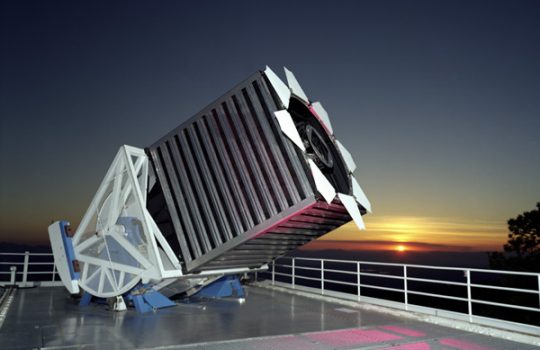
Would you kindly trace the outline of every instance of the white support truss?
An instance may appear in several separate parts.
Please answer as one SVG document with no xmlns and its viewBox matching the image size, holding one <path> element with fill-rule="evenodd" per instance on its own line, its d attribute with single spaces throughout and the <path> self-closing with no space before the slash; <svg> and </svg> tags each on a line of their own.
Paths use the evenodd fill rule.
<svg viewBox="0 0 540 350">
<path fill-rule="evenodd" d="M 124 145 L 119 150 L 80 224 L 73 238 L 73 243 L 76 259 L 80 262 L 81 274 L 79 284 L 84 290 L 95 296 L 102 297 L 114 297 L 127 292 L 141 281 L 144 283 L 161 281 L 166 278 L 177 278 L 182 276 L 180 263 L 146 208 L 146 197 L 148 181 L 149 162 L 144 150 Z"/>
</svg>

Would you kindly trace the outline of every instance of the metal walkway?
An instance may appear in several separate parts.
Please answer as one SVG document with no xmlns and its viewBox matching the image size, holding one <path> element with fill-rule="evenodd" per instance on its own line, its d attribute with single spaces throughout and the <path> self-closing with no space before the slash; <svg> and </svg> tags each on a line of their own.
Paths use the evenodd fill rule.
<svg viewBox="0 0 540 350">
<path fill-rule="evenodd" d="M 203 349 L 277 349 L 296 350 L 357 349 L 361 348 L 378 349 L 391 348 L 397 350 L 449 349 L 472 350 L 503 349 L 538 349 L 536 347 L 410 320 L 391 315 L 351 308 L 326 300 L 316 300 L 301 296 L 255 287 L 247 287 L 248 296 L 244 301 L 235 299 L 221 300 L 203 300 L 147 314 L 139 314 L 132 310 L 122 313 L 109 312 L 106 305 L 94 305 L 87 307 L 79 307 L 63 288 L 38 288 L 18 290 L 0 332 L 0 349 L 62 348 L 110 349 L 156 348 Z"/>
</svg>

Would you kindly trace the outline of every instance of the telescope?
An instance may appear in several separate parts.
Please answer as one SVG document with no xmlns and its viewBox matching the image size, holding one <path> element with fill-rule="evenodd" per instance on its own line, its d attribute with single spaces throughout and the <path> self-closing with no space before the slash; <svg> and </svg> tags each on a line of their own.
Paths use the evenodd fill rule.
<svg viewBox="0 0 540 350">
<path fill-rule="evenodd" d="M 192 117 L 147 147 L 141 148 L 124 145 L 118 151 L 79 225 L 73 233 L 67 221 L 57 221 L 49 226 L 49 235 L 58 273 L 68 291 L 75 294 L 83 290 L 88 298 L 117 298 L 119 308 L 126 297 L 134 302 L 158 308 L 165 289 L 180 285 L 201 289 L 217 280 L 235 282 L 225 277 L 263 269 L 272 261 L 353 220 L 359 229 L 365 229 L 362 216 L 371 211 L 371 204 L 353 175 L 356 165 L 349 151 L 336 139 L 328 114 L 321 104 L 308 98 L 292 72 L 285 68 L 286 84 L 270 68 L 266 67 L 252 75 Z"/>
</svg>

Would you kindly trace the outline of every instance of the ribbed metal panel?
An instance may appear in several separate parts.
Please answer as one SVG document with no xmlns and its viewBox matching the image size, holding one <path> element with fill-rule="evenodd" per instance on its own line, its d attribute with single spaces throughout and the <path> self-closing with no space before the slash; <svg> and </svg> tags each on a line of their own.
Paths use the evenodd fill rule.
<svg viewBox="0 0 540 350">
<path fill-rule="evenodd" d="M 262 73 L 258 72 L 148 148 L 158 182 L 149 195 L 149 209 L 161 229 L 173 248 L 177 250 L 185 265 L 186 271 L 201 270 L 202 266 L 214 268 L 218 265 L 222 268 L 235 266 L 239 264 L 262 264 L 281 254 L 284 250 L 269 250 L 262 255 L 250 256 L 248 260 L 239 260 L 235 249 L 284 219 L 310 208 L 317 202 L 304 157 L 282 133 L 272 112 L 283 108 L 272 94 Z M 289 250 L 307 241 L 303 238 L 288 245 Z M 312 217 L 307 223 L 321 225 Z"/>
<path fill-rule="evenodd" d="M 311 241 L 350 221 L 350 217 L 342 205 L 337 202 L 330 204 L 318 201 L 284 221 L 268 229 L 256 237 L 246 241 L 217 258 L 210 261 L 202 266 L 199 270 L 211 270 L 224 266 L 231 267 L 256 267 Z"/>
</svg>

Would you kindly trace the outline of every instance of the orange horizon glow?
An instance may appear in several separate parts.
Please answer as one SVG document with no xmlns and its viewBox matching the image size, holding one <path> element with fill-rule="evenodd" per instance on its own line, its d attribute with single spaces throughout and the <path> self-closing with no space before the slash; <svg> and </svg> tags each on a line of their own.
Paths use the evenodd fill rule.
<svg viewBox="0 0 540 350">
<path fill-rule="evenodd" d="M 413 251 L 432 251 L 436 250 L 449 251 L 500 251 L 507 238 L 507 227 L 505 222 L 460 219 L 454 218 L 425 217 L 387 216 L 375 216 L 365 215 L 364 219 L 367 227 L 366 231 L 360 231 L 353 222 L 348 223 L 322 237 L 317 241 L 327 243 L 331 246 L 337 246 L 346 241 L 348 245 L 352 242 L 362 242 L 363 249 L 380 250 L 392 250 L 400 252 Z"/>
<path fill-rule="evenodd" d="M 396 250 L 400 252 L 405 252 L 407 250 L 406 246 L 402 245 L 398 245 L 395 247 L 395 251 Z"/>
<path fill-rule="evenodd" d="M 415 242 L 408 242 L 402 245 L 400 242 L 386 241 L 354 241 L 318 239 L 303 246 L 299 249 L 308 251 L 327 250 L 358 251 L 380 251 L 395 252 L 400 254 L 430 252 L 477 252 L 496 251 L 501 249 L 497 247 L 491 249 L 482 247 L 478 247 L 451 245 L 444 245 L 431 243 Z"/>
</svg>

